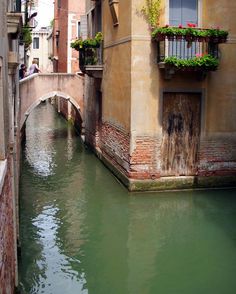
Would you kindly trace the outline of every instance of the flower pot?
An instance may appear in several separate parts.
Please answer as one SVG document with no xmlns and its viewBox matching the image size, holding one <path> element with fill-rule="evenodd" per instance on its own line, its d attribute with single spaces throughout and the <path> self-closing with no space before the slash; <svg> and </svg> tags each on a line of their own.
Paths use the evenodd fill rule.
<svg viewBox="0 0 236 294">
<path fill-rule="evenodd" d="M 218 37 L 214 37 L 210 40 L 214 43 L 219 43 L 219 38 Z"/>
<path fill-rule="evenodd" d="M 187 48 L 191 48 L 192 44 L 192 41 L 188 41 L 187 44 Z"/>
<path fill-rule="evenodd" d="M 174 41 L 175 37 L 174 35 L 167 35 L 168 40 L 170 41 Z"/>
<path fill-rule="evenodd" d="M 157 41 L 164 41 L 166 37 L 164 34 L 158 33 L 156 37 Z"/>
<path fill-rule="evenodd" d="M 205 42 L 205 37 L 199 36 L 197 38 L 198 43 L 199 42 Z"/>
<path fill-rule="evenodd" d="M 219 37 L 219 43 L 225 43 L 227 41 L 227 37 Z"/>
<path fill-rule="evenodd" d="M 176 35 L 176 40 L 179 41 L 183 40 L 183 36 L 181 35 Z"/>
</svg>

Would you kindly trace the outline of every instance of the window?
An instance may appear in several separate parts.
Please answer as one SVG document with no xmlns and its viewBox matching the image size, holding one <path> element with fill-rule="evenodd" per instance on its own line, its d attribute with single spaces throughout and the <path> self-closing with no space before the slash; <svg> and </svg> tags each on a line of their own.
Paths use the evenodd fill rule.
<svg viewBox="0 0 236 294">
<path fill-rule="evenodd" d="M 59 5 L 57 5 L 59 9 L 60 7 L 61 9 L 61 0 L 58 0 L 57 4 Z"/>
<path fill-rule="evenodd" d="M 81 23 L 79 20 L 78 25 L 77 27 L 78 29 L 77 37 L 80 38 L 81 36 Z"/>
<path fill-rule="evenodd" d="M 169 0 L 169 24 L 172 26 L 177 26 L 181 25 L 187 28 L 188 22 L 193 24 L 198 25 L 198 0 Z M 197 44 L 193 42 L 190 44 L 187 42 L 168 41 L 168 56 L 175 56 L 182 59 L 187 59 L 193 57 L 197 52 Z"/>
<path fill-rule="evenodd" d="M 33 49 L 39 49 L 39 37 L 34 37 L 33 40 Z"/>
<path fill-rule="evenodd" d="M 180 24 L 186 27 L 188 23 L 193 23 L 197 25 L 198 23 L 198 0 L 170 0 L 169 5 L 169 24 L 173 26 L 179 26 Z"/>
</svg>

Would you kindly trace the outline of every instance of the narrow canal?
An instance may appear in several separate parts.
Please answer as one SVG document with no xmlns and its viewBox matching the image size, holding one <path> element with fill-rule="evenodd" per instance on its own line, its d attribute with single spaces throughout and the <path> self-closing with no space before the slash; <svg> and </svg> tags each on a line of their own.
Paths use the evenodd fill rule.
<svg viewBox="0 0 236 294">
<path fill-rule="evenodd" d="M 20 199 L 20 229 L 22 252 L 20 268 L 22 294 L 40 293 L 51 294 L 180 294 L 234 294 L 236 287 L 236 190 L 226 190 L 162 193 L 130 194 L 89 150 L 83 146 L 73 130 L 54 110 L 51 104 L 47 103 L 38 107 L 28 118 L 26 132 L 26 142 L 23 150 Z"/>
</svg>

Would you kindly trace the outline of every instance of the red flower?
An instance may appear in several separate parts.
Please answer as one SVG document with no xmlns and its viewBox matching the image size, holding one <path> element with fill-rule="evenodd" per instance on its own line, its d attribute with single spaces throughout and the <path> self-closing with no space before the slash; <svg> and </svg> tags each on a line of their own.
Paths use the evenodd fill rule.
<svg viewBox="0 0 236 294">
<path fill-rule="evenodd" d="M 178 28 L 179 26 L 179 28 L 183 28 L 182 24 L 179 24 Z"/>
<path fill-rule="evenodd" d="M 194 28 L 196 27 L 196 24 L 192 23 L 188 23 L 187 25 L 189 26 L 187 27 Z"/>
</svg>

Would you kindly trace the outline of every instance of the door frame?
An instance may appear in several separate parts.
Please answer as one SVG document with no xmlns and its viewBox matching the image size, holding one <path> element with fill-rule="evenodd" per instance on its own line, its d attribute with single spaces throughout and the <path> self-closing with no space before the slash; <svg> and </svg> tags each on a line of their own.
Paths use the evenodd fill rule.
<svg viewBox="0 0 236 294">
<path fill-rule="evenodd" d="M 202 1 L 204 0 L 198 0 L 198 27 L 201 27 L 202 25 Z M 169 24 L 169 0 L 166 0 L 165 3 L 165 24 Z"/>
<path fill-rule="evenodd" d="M 200 94 L 200 116 L 201 114 L 200 121 L 200 132 L 199 137 L 200 139 L 205 136 L 206 129 L 206 125 L 205 112 L 206 114 L 205 107 L 205 95 L 206 97 L 205 89 L 196 89 L 176 88 L 163 88 L 161 89 L 160 90 L 160 94 L 159 105 L 158 110 L 159 124 L 161 128 L 161 135 L 163 132 L 163 125 L 162 121 L 163 117 L 163 104 L 164 94 L 169 92 L 170 93 L 195 93 Z"/>
</svg>

